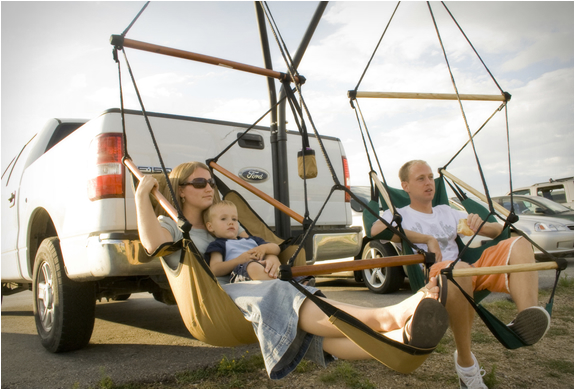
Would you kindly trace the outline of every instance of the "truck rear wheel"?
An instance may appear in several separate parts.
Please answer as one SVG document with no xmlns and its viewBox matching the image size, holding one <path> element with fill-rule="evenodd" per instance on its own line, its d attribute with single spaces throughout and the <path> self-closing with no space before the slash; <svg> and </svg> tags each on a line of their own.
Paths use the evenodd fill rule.
<svg viewBox="0 0 575 390">
<path fill-rule="evenodd" d="M 69 279 L 65 271 L 58 238 L 52 237 L 44 240 L 41 244 L 35 258 L 33 281 L 33 306 L 36 325 L 43 346 L 49 351 L 54 353 L 81 349 L 89 343 L 93 329 L 95 318 L 95 285 L 91 282 L 76 282 Z"/>
<path fill-rule="evenodd" d="M 375 293 L 383 294 L 392 293 L 398 290 L 403 284 L 405 276 L 403 269 L 400 265 L 395 267 L 387 267 L 363 270 L 363 279 L 366 286 Z M 373 240 L 366 244 L 364 248 L 362 258 L 367 259 L 395 256 L 397 256 L 397 252 L 393 246 L 389 244 L 383 244 L 377 240 Z"/>
</svg>

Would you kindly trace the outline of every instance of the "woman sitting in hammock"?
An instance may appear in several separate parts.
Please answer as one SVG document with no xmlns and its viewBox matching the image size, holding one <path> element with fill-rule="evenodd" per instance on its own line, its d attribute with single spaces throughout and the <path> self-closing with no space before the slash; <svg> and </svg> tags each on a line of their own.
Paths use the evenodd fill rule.
<svg viewBox="0 0 575 390">
<path fill-rule="evenodd" d="M 294 369 L 304 356 L 324 366 L 327 358 L 324 353 L 345 359 L 369 359 L 369 355 L 342 334 L 318 307 L 290 284 L 277 279 L 267 281 L 252 281 L 222 286 L 241 310 L 247 320 L 251 321 L 259 341 L 268 374 L 273 379 L 281 379 Z M 373 329 L 393 339 L 420 348 L 434 348 L 445 333 L 448 323 L 445 308 L 437 300 L 439 291 L 434 278 L 429 284 L 413 296 L 396 305 L 380 308 L 368 308 L 330 301 L 336 307 L 354 316 Z M 207 166 L 197 162 L 180 164 L 170 174 L 170 181 L 176 184 L 174 190 L 184 216 L 192 225 L 190 236 L 199 251 L 203 254 L 207 247 L 215 238 L 206 231 L 201 213 L 213 203 L 216 189 L 214 181 Z M 152 176 L 144 176 L 135 192 L 139 234 L 143 245 L 150 254 L 164 243 L 179 241 L 183 234 L 171 218 L 162 216 L 156 217 L 149 194 L 158 183 Z M 163 259 L 175 269 L 179 261 L 179 253 L 174 253 Z M 277 278 L 279 265 L 279 259 L 269 265 L 270 274 Z M 304 287 L 316 295 L 320 291 L 313 287 Z"/>
</svg>

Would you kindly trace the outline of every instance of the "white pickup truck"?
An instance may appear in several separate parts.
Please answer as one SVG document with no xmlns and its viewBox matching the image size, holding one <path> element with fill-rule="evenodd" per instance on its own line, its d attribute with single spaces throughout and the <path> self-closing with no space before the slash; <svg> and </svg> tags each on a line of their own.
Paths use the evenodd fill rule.
<svg viewBox="0 0 575 390">
<path fill-rule="evenodd" d="M 2 296 L 28 289 L 33 291 L 34 311 L 38 332 L 46 350 L 57 352 L 82 348 L 89 342 L 93 328 L 96 301 L 103 298 L 122 300 L 137 292 L 150 292 L 157 299 L 166 303 L 174 303 L 159 260 L 149 260 L 139 241 L 134 202 L 134 187 L 131 175 L 122 165 L 122 121 L 119 109 L 110 109 L 91 121 L 53 119 L 9 165 L 2 175 Z M 149 113 L 150 119 L 166 168 L 170 169 L 182 162 L 213 158 L 249 127 L 244 124 L 162 114 Z M 353 257 L 361 250 L 361 228 L 353 228 L 350 204 L 342 191 L 337 191 L 330 199 L 306 248 L 309 263 L 319 260 Z M 265 193 L 273 196 L 272 163 L 269 128 L 258 126 L 249 132 L 249 138 L 234 146 L 217 161 L 219 165 L 243 178 Z M 158 173 L 160 166 L 142 114 L 137 111 L 127 111 L 125 116 L 129 155 L 143 173 Z M 304 214 L 303 180 L 297 174 L 297 152 L 302 148 L 299 132 L 288 131 L 287 151 L 288 155 L 290 207 L 300 215 Z M 308 194 L 310 217 L 314 218 L 327 197 L 333 183 L 326 163 L 318 152 L 318 177 L 308 180 Z M 321 136 L 339 180 L 343 184 L 349 183 L 347 163 L 342 143 L 337 138 Z M 241 193 L 269 226 L 275 227 L 275 212 L 272 207 L 225 177 L 221 177 L 229 187 Z M 292 236 L 303 229 L 298 222 L 292 222 Z M 317 139 L 310 135 L 310 146 L 319 151 Z"/>
</svg>

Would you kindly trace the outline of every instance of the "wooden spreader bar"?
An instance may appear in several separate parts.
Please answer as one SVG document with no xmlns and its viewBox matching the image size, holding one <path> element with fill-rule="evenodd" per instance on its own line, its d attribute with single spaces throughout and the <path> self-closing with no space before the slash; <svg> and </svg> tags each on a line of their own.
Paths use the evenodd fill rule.
<svg viewBox="0 0 575 390">
<path fill-rule="evenodd" d="M 377 98 L 400 99 L 416 99 L 439 100 L 458 100 L 458 94 L 438 93 L 420 93 L 398 92 L 384 92 L 348 91 L 348 97 L 365 98 Z M 466 94 L 459 94 L 459 100 L 490 101 L 506 101 L 509 99 L 503 95 Z"/>
<path fill-rule="evenodd" d="M 368 269 L 399 266 L 424 263 L 425 256 L 421 254 L 413 254 L 415 255 L 395 256 L 382 258 L 366 259 L 347 261 L 324 263 L 322 262 L 317 264 L 293 267 L 291 269 L 292 276 L 321 275 L 347 271 L 356 271 Z"/>
<path fill-rule="evenodd" d="M 244 188 L 251 192 L 290 217 L 303 225 L 304 217 L 300 215 L 274 198 L 265 193 L 246 182 L 242 180 L 237 176 L 227 170 L 216 163 L 212 161 L 208 164 L 214 169 Z"/>
<path fill-rule="evenodd" d="M 181 50 L 139 41 L 126 38 L 119 35 L 112 35 L 110 39 L 111 44 L 118 47 L 125 47 L 165 55 L 220 66 L 260 75 L 277 79 L 281 81 L 292 80 L 288 74 L 264 68 L 249 65 L 219 58 Z M 296 77 L 296 82 L 300 84 L 304 83 L 305 79 Z"/>
<path fill-rule="evenodd" d="M 521 264 L 501 266 L 483 267 L 463 269 L 455 269 L 451 271 L 453 277 L 464 277 L 481 275 L 502 274 L 506 273 L 525 272 L 558 269 L 562 267 L 552 260 L 548 262 L 545 262 L 529 264 Z M 445 273 L 443 269 L 441 273 Z"/>
<path fill-rule="evenodd" d="M 446 177 L 452 180 L 453 182 L 467 190 L 484 202 L 489 204 L 489 202 L 486 196 L 471 186 L 444 169 L 440 169 L 440 173 Z M 492 202 L 494 209 L 502 215 L 506 217 L 511 213 L 503 206 L 496 202 Z"/>
</svg>

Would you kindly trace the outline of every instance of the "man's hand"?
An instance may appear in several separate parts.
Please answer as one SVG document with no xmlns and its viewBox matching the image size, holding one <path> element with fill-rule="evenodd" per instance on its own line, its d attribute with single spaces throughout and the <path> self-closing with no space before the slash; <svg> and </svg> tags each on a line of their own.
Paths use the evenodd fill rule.
<svg viewBox="0 0 575 390">
<path fill-rule="evenodd" d="M 427 247 L 428 247 L 428 251 L 435 254 L 435 259 L 436 263 L 438 263 L 442 261 L 442 255 L 440 247 L 438 242 L 434 237 L 430 236 L 429 235 L 429 239 L 426 243 Z"/>
<path fill-rule="evenodd" d="M 478 232 L 480 227 L 483 222 L 483 220 L 479 215 L 475 214 L 469 214 L 467 219 L 467 223 L 470 229 L 474 232 Z"/>
<path fill-rule="evenodd" d="M 503 227 L 502 225 L 496 222 L 486 222 L 484 225 L 483 220 L 478 214 L 469 214 L 467 220 L 468 225 L 471 230 L 483 236 L 491 238 L 496 238 L 502 233 Z M 483 227 L 481 229 L 479 228 L 483 223 Z"/>
</svg>

